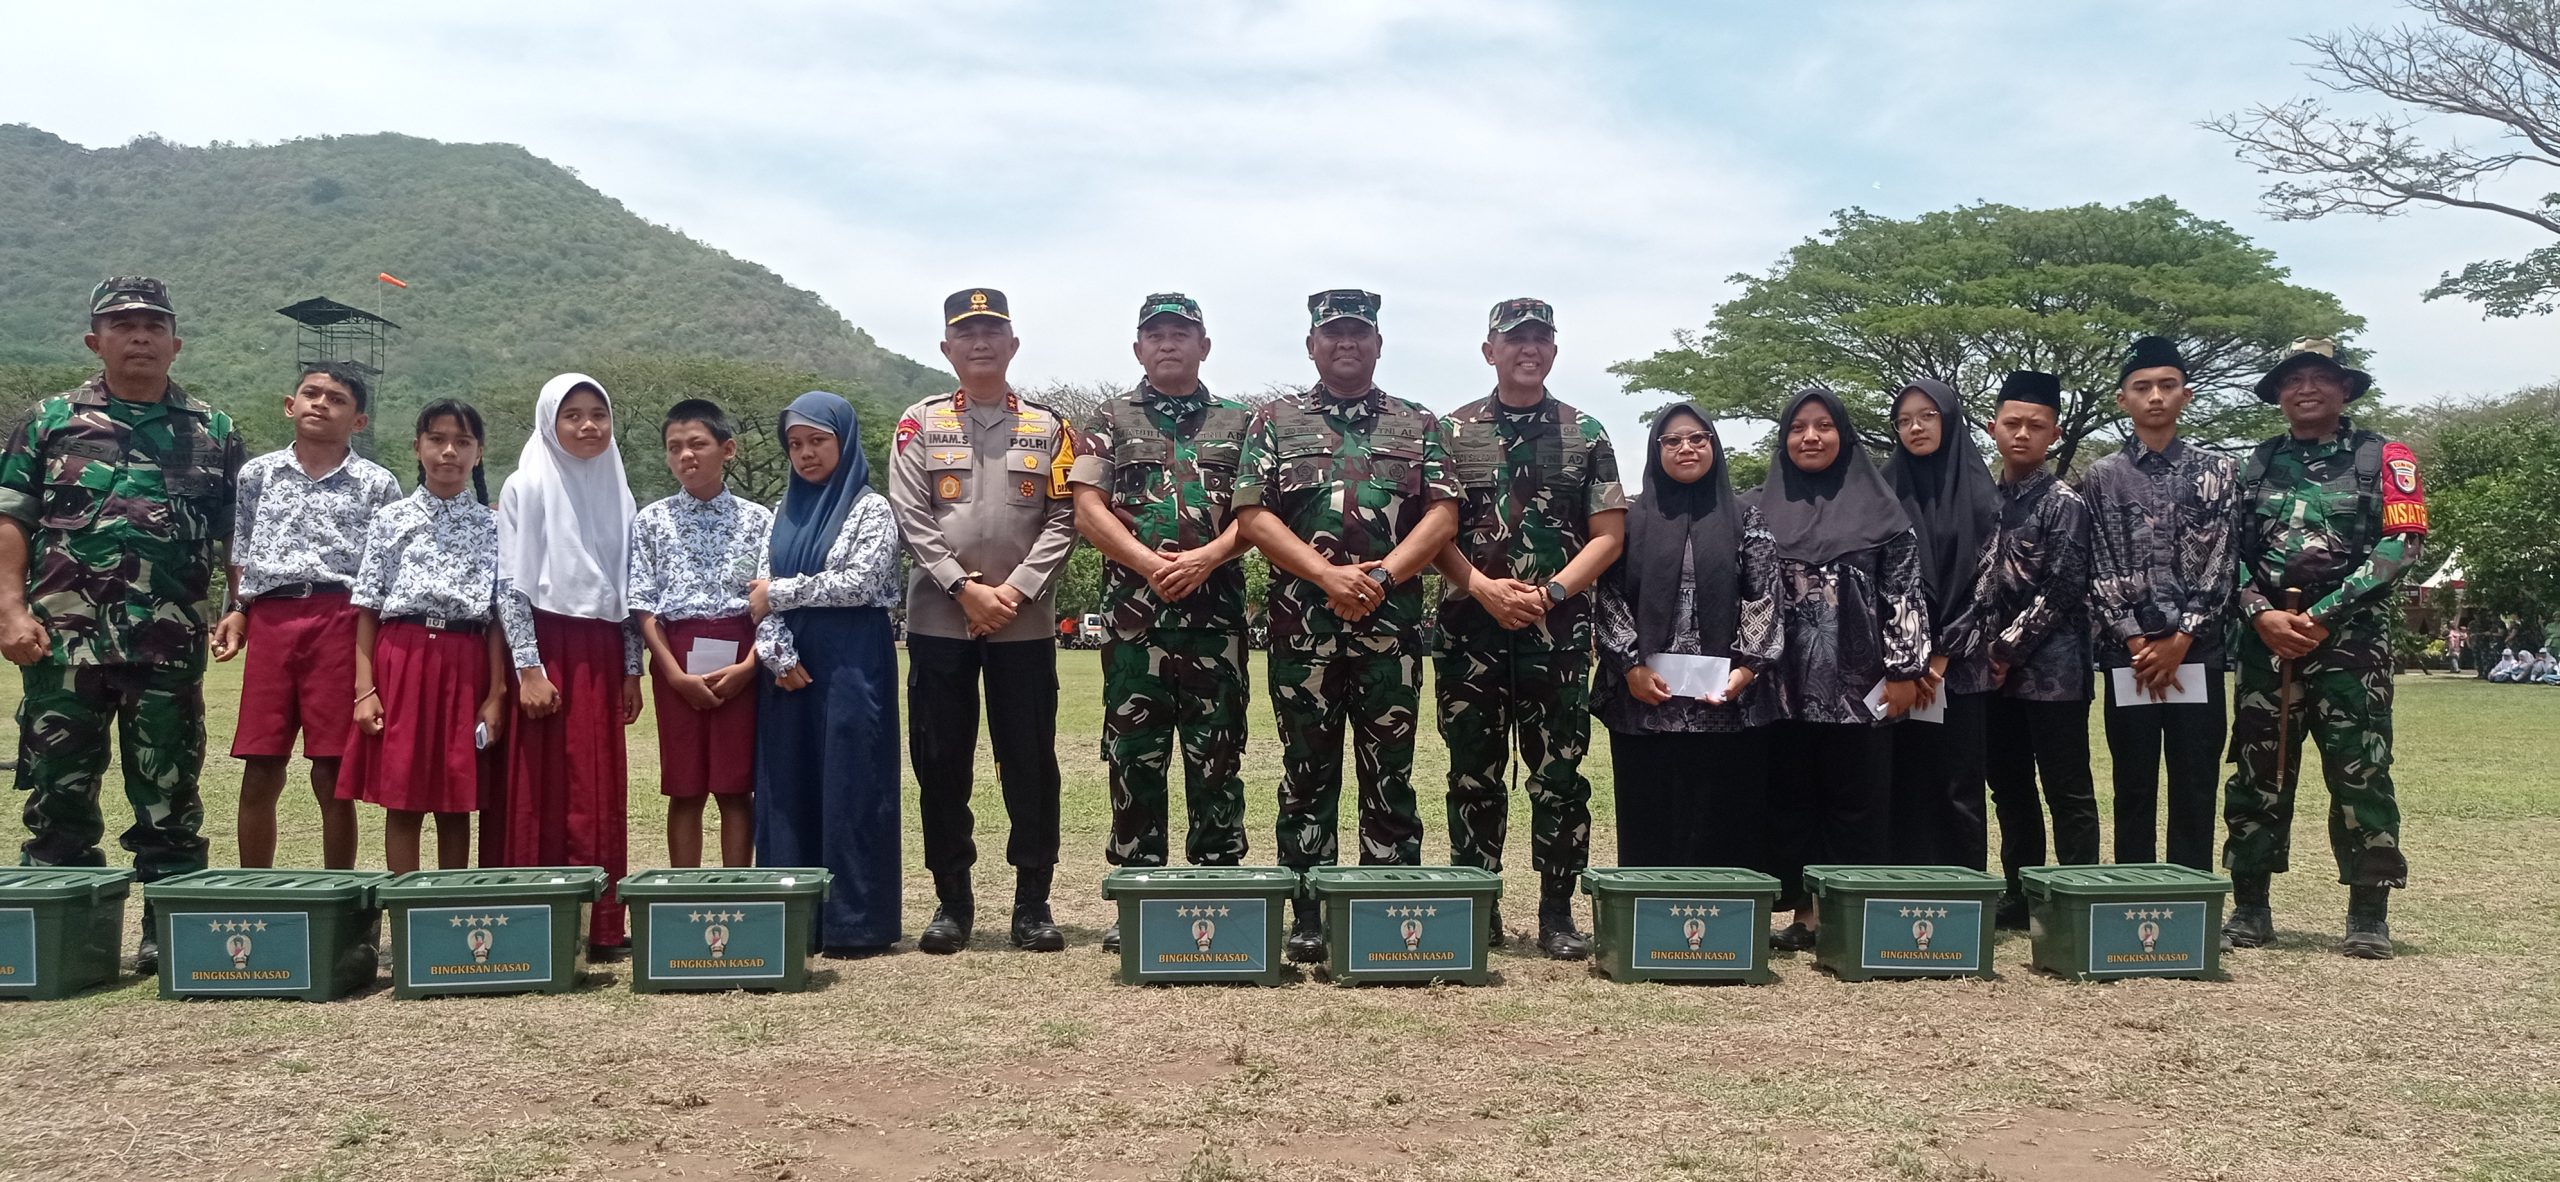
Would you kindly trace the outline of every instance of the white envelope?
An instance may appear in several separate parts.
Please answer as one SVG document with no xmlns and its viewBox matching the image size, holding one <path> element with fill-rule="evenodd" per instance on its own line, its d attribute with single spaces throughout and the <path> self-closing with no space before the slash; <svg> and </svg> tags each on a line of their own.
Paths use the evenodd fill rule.
<svg viewBox="0 0 2560 1182">
<path fill-rule="evenodd" d="M 1941 692 L 1925 707 L 1917 707 L 1899 717 L 1912 721 L 1943 724 L 1946 696 L 1942 685 Z M 1883 694 L 1890 679 L 1880 679 L 1863 701 L 1872 718 L 1881 719 L 1886 717 Z"/>
<path fill-rule="evenodd" d="M 2165 699 L 2157 699 L 2136 687 L 2131 667 L 2111 669 L 2110 676 L 2115 705 L 2119 708 L 2174 704 L 2209 704 L 2208 676 L 2205 666 L 2200 663 L 2187 663 L 2178 667 L 2175 687 L 2171 689 Z"/>
<path fill-rule="evenodd" d="M 739 642 L 705 637 L 696 637 L 684 657 L 685 672 L 694 676 L 706 676 L 737 662 L 740 649 Z"/>
<path fill-rule="evenodd" d="M 1728 657 L 1672 654 L 1655 654 L 1644 663 L 1663 679 L 1670 694 L 1675 697 L 1702 698 L 1712 695 L 1722 696 L 1730 677 L 1731 663 Z"/>
</svg>

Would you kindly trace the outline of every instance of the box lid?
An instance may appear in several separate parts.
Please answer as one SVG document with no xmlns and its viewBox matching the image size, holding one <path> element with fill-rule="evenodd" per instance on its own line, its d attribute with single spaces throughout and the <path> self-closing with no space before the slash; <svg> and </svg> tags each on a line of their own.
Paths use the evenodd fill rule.
<svg viewBox="0 0 2560 1182">
<path fill-rule="evenodd" d="M 825 896 L 831 882 L 831 871 L 817 867 L 758 867 L 742 868 L 659 869 L 626 875 L 616 889 L 624 899 L 764 898 L 773 897 Z"/>
<path fill-rule="evenodd" d="M 1737 868 L 1614 867 L 1605 868 L 1593 867 L 1582 874 L 1584 888 L 1591 894 L 1641 892 L 1678 894 L 1712 892 L 1735 892 L 1775 894 L 1781 886 L 1776 878 L 1760 872 Z"/>
<path fill-rule="evenodd" d="M 1297 871 L 1281 867 L 1184 867 L 1119 867 L 1108 874 L 1101 885 L 1104 898 L 1151 894 L 1294 894 L 1301 880 Z"/>
<path fill-rule="evenodd" d="M 1864 894 L 1919 891 L 1949 894 L 2000 894 L 2006 889 L 2003 878 L 1966 868 L 1945 866 L 1819 865 L 1804 868 L 1804 879 L 1814 890 L 1850 892 Z"/>
<path fill-rule="evenodd" d="M 204 870 L 144 884 L 145 900 L 155 902 L 192 902 L 234 904 L 283 902 L 370 905 L 374 889 L 392 877 L 384 871 L 259 869 L 232 868 Z"/>
<path fill-rule="evenodd" d="M 2103 899 L 2172 894 L 2222 894 L 2232 889 L 2229 880 L 2210 873 L 2172 864 L 2128 864 L 2120 865 L 2046 866 L 2021 868 L 2022 889 L 2031 897 L 2047 896 Z"/>
<path fill-rule="evenodd" d="M 0 867 L 0 903 L 92 901 L 103 898 L 122 898 L 129 894 L 133 873 L 130 869 L 85 867 Z"/>
<path fill-rule="evenodd" d="M 538 867 L 534 868 L 437 869 L 407 872 L 378 887 L 375 895 L 383 904 L 452 901 L 485 901 L 500 898 L 555 899 L 566 897 L 588 902 L 601 896 L 606 873 L 599 867 Z"/>
<path fill-rule="evenodd" d="M 1499 897 L 1502 885 L 1501 875 L 1474 867 L 1381 866 L 1319 866 L 1306 872 L 1306 886 L 1317 895 L 1396 895 L 1457 894 Z"/>
</svg>

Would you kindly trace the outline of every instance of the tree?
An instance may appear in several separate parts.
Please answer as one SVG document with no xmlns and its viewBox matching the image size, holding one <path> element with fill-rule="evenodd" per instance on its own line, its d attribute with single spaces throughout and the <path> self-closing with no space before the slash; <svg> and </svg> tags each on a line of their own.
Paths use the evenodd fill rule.
<svg viewBox="0 0 2560 1182">
<path fill-rule="evenodd" d="M 2402 109 L 2374 115 L 2341 113 L 2317 98 L 2300 98 L 2203 123 L 2235 144 L 2235 155 L 2267 174 L 2305 179 L 2275 181 L 2263 195 L 2269 214 L 2280 220 L 2310 220 L 2337 213 L 2390 217 L 2415 206 L 2469 209 L 2499 214 L 2560 237 L 2560 191 L 2530 201 L 2501 200 L 2490 192 L 2520 164 L 2560 170 L 2560 0 L 2411 0 L 2410 6 L 2431 23 L 2303 38 L 2315 55 L 2310 79 L 2333 93 L 2387 99 Z M 2482 260 L 2443 276 L 2424 298 L 2460 296 L 2503 318 L 2560 309 L 2560 241 L 2513 260 Z M 2449 116 L 2486 135 L 2431 148 L 2416 132 L 2425 114 Z"/>
<path fill-rule="evenodd" d="M 2560 384 L 2522 392 L 2482 405 L 2431 409 L 2414 436 L 2423 461 L 2431 519 L 2430 567 L 2459 550 L 2466 605 L 2542 620 L 2560 618 Z"/>
<path fill-rule="evenodd" d="M 2222 223 L 2201 219 L 2162 196 L 2125 205 L 2035 210 L 1985 203 L 1897 221 L 1854 208 L 1837 214 L 1831 228 L 1795 247 L 1765 275 L 1734 275 L 1742 294 L 1716 308 L 1705 330 L 1674 332 L 1676 347 L 1611 367 L 1630 392 L 1661 391 L 1687 397 L 1715 418 L 1775 418 L 1796 388 L 1819 382 L 1839 392 L 1874 440 L 1884 440 L 1888 396 L 1916 378 L 1935 378 L 1957 389 L 1981 421 L 2007 371 L 2032 368 L 2061 375 L 2066 389 L 2057 459 L 2069 471 L 2082 441 L 2114 422 L 2118 365 L 2133 338 L 2154 332 L 2179 342 L 2198 392 L 2187 429 L 2206 441 L 2256 440 L 2278 432 L 2281 421 L 2246 388 L 2302 336 L 2349 337 L 2364 325 L 2328 293 L 2290 284 L 2272 255 Z"/>
</svg>

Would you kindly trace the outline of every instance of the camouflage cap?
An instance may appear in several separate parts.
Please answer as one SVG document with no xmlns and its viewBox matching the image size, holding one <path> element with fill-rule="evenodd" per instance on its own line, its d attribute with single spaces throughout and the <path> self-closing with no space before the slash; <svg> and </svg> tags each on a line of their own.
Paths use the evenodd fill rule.
<svg viewBox="0 0 2560 1182">
<path fill-rule="evenodd" d="M 2302 338 L 2288 346 L 2288 355 L 2255 384 L 2254 391 L 2261 401 L 2278 405 L 2284 378 L 2305 367 L 2324 366 L 2337 374 L 2344 384 L 2347 403 L 2360 399 L 2370 388 L 2374 380 L 2368 373 L 2344 365 L 2336 360 L 2338 342 L 2329 338 Z"/>
<path fill-rule="evenodd" d="M 1488 316 L 1488 331 L 1497 333 L 1505 332 L 1526 322 L 1535 321 L 1545 323 L 1552 330 L 1557 324 L 1552 306 L 1545 301 L 1524 297 L 1502 301 L 1493 306 Z"/>
<path fill-rule="evenodd" d="M 1357 319 L 1374 326 L 1379 325 L 1379 314 L 1382 298 L 1374 293 L 1358 289 L 1333 289 L 1308 296 L 1311 328 L 1319 328 L 1333 320 L 1347 318 Z"/>
<path fill-rule="evenodd" d="M 92 291 L 89 315 L 94 317 L 120 311 L 135 310 L 153 311 L 175 318 L 176 314 L 164 283 L 156 278 L 137 276 L 115 276 L 101 281 Z"/>
<path fill-rule="evenodd" d="M 992 288 L 972 288 L 956 292 L 947 297 L 944 306 L 947 327 L 975 317 L 990 317 L 1010 321 L 1008 302 L 1003 292 Z"/>
<path fill-rule="evenodd" d="M 1143 299 L 1138 315 L 1138 325 L 1142 328 L 1157 315 L 1175 315 L 1206 327 L 1198 301 L 1180 292 L 1152 293 Z"/>
</svg>

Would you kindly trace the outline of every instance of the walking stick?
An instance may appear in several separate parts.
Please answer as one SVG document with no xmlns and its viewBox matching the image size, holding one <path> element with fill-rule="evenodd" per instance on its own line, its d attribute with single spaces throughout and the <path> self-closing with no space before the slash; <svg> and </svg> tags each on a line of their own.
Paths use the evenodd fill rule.
<svg viewBox="0 0 2560 1182">
<path fill-rule="evenodd" d="M 2285 658 L 2280 661 L 2278 744 L 2276 755 L 2275 779 L 2279 793 L 2291 787 L 2290 709 L 2293 695 L 2295 664 L 2293 659 Z M 2302 590 L 2297 587 L 2287 587 L 2283 593 L 2283 610 L 2297 614 L 2301 609 Z"/>
</svg>

